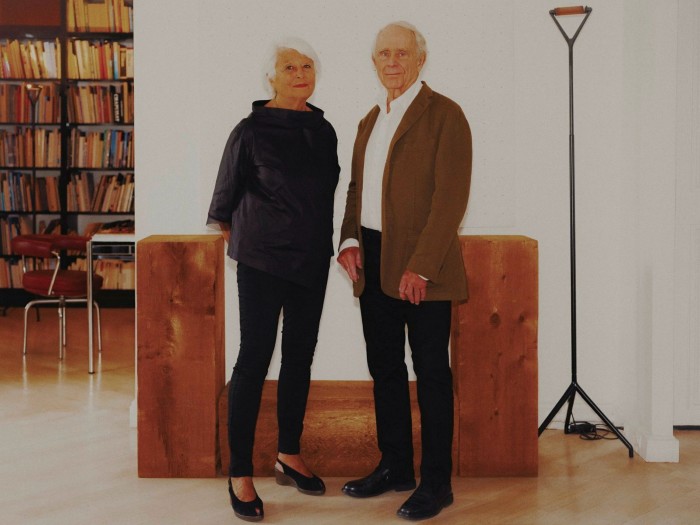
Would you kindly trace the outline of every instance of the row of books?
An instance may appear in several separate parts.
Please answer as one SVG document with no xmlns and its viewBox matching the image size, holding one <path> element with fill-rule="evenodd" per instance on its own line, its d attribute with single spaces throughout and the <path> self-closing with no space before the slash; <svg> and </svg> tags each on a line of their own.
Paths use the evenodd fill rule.
<svg viewBox="0 0 700 525">
<path fill-rule="evenodd" d="M 13 129 L 0 129 L 0 166 L 31 168 L 29 167 L 46 168 L 60 167 L 61 138 L 59 129 L 36 128 L 33 140 L 31 127 L 17 127 Z M 32 154 L 32 145 L 34 145 L 34 158 Z"/>
<path fill-rule="evenodd" d="M 11 239 L 18 235 L 31 234 L 33 227 L 31 219 L 27 216 L 12 215 L 5 217 L 0 217 L 0 254 L 8 255 L 12 255 L 11 244 Z"/>
<path fill-rule="evenodd" d="M 99 259 L 93 262 L 93 271 L 103 277 L 103 289 L 120 290 L 135 290 L 135 261 L 124 261 L 112 259 Z M 73 262 L 69 268 L 73 270 L 86 271 L 86 260 L 81 258 Z"/>
<path fill-rule="evenodd" d="M 56 79 L 61 77 L 61 44 L 59 40 L 49 41 L 40 40 L 20 41 L 16 39 L 0 39 L 0 78 L 29 79 Z"/>
<path fill-rule="evenodd" d="M 0 83 L 0 122 L 22 122 L 31 123 L 32 113 L 31 102 L 27 93 L 26 84 L 12 84 Z M 37 101 L 35 122 L 44 123 L 58 123 L 60 119 L 60 98 L 58 94 L 58 86 L 53 83 L 42 83 L 42 90 Z"/>
<path fill-rule="evenodd" d="M 134 213 L 134 182 L 132 173 L 122 174 L 96 175 L 92 172 L 73 174 L 68 185 L 67 206 L 67 211 L 90 212 L 115 212 Z M 95 182 L 97 177 L 99 177 L 97 184 Z"/>
<path fill-rule="evenodd" d="M 32 185 L 32 178 L 30 173 L 0 171 L 0 211 L 7 212 L 30 212 L 37 211 L 60 212 L 59 187 L 58 176 L 37 177 L 34 188 Z"/>
<path fill-rule="evenodd" d="M 133 123 L 134 115 L 133 100 L 133 83 L 123 82 L 115 85 L 108 85 L 70 86 L 68 93 L 68 114 L 70 122 L 85 123 Z"/>
<path fill-rule="evenodd" d="M 68 109 L 69 121 L 73 123 L 133 123 L 134 107 L 133 84 L 128 81 L 110 85 L 71 85 L 68 90 Z M 21 123 L 31 123 L 31 102 L 28 96 L 25 84 L 0 84 L 0 122 Z M 35 121 L 43 124 L 60 122 L 60 98 L 57 94 L 58 86 L 52 83 L 45 83 L 37 103 Z"/>
<path fill-rule="evenodd" d="M 43 177 L 37 177 L 35 183 L 35 209 L 38 211 L 61 212 L 61 206 L 59 192 L 59 180 L 58 176 L 45 176 Z"/>
<path fill-rule="evenodd" d="M 119 220 L 107 222 L 91 222 L 86 226 L 82 235 L 87 237 L 91 237 L 96 234 L 128 233 L 133 234 L 135 231 L 135 223 L 133 219 L 119 219 Z"/>
<path fill-rule="evenodd" d="M 85 40 L 71 40 L 68 44 L 68 78 L 75 79 L 130 79 L 134 77 L 133 48 L 133 43 L 107 42 L 92 42 Z"/>
<path fill-rule="evenodd" d="M 5 288 L 22 288 L 22 270 L 21 261 L 17 260 L 9 260 L 0 258 L 0 289 Z"/>
<path fill-rule="evenodd" d="M 78 32 L 86 31 L 97 32 L 133 32 L 133 0 L 67 0 L 67 21 L 69 31 Z"/>
<path fill-rule="evenodd" d="M 71 166 L 86 168 L 134 168 L 134 130 L 124 130 L 112 129 L 100 131 L 87 132 L 73 128 L 71 132 Z"/>
<path fill-rule="evenodd" d="M 18 172 L 12 172 L 0 171 L 0 210 L 4 212 L 19 211 L 33 211 L 33 204 L 31 195 L 32 183 L 30 174 Z"/>
<path fill-rule="evenodd" d="M 87 171 L 86 173 L 73 173 L 67 187 L 67 212 L 134 213 L 134 191 L 135 187 L 133 173 L 99 175 Z M 36 178 L 33 192 L 31 173 L 0 171 L 0 211 L 7 213 L 16 212 L 44 212 L 57 213 L 61 211 L 59 192 L 59 177 L 48 175 Z"/>
</svg>

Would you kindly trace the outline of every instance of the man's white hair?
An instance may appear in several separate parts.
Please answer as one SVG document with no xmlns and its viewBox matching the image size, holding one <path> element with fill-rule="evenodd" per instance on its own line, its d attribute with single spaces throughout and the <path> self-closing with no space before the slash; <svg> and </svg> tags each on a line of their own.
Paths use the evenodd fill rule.
<svg viewBox="0 0 700 525">
<path fill-rule="evenodd" d="M 404 21 L 396 21 L 388 24 L 379 30 L 377 33 L 372 51 L 372 57 L 376 51 L 377 41 L 380 34 L 391 27 L 399 27 L 410 31 L 414 36 L 419 57 L 423 57 L 424 62 L 427 58 L 427 43 L 421 32 L 411 23 Z"/>
<path fill-rule="evenodd" d="M 275 93 L 271 83 L 276 78 L 276 64 L 280 53 L 285 50 L 294 50 L 312 59 L 317 81 L 320 76 L 321 68 L 320 62 L 316 53 L 309 43 L 300 38 L 292 37 L 286 37 L 275 42 L 269 49 L 266 60 L 263 67 L 263 83 L 267 92 L 274 97 Z"/>
</svg>

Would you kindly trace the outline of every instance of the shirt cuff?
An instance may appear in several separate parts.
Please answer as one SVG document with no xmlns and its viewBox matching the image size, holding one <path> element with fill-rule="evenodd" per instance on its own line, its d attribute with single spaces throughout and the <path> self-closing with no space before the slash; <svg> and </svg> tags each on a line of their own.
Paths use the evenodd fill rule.
<svg viewBox="0 0 700 525">
<path fill-rule="evenodd" d="M 345 249 L 351 247 L 359 247 L 359 242 L 357 239 L 351 238 L 347 238 L 340 246 L 338 251 L 339 253 L 343 251 Z"/>
<path fill-rule="evenodd" d="M 359 247 L 359 242 L 357 239 L 351 238 L 347 238 L 340 246 L 338 251 L 339 253 L 343 251 L 344 249 L 352 247 Z M 429 281 L 431 280 L 427 278 L 419 274 L 418 274 L 420 278 L 424 280 L 425 281 Z"/>
</svg>

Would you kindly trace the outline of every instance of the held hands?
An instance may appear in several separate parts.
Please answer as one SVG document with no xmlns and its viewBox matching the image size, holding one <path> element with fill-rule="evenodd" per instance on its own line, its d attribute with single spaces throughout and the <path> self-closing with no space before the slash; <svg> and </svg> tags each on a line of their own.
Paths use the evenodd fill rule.
<svg viewBox="0 0 700 525">
<path fill-rule="evenodd" d="M 405 270 L 401 278 L 399 285 L 399 292 L 401 300 L 408 300 L 411 304 L 418 305 L 426 298 L 427 281 L 422 278 L 416 273 L 409 270 Z"/>
<path fill-rule="evenodd" d="M 229 224 L 221 223 L 221 234 L 226 243 L 229 243 L 231 230 L 231 225 Z"/>
<path fill-rule="evenodd" d="M 341 251 L 337 258 L 338 263 L 343 267 L 352 281 L 357 283 L 358 277 L 358 269 L 362 269 L 362 265 L 359 247 L 348 247 Z"/>
</svg>

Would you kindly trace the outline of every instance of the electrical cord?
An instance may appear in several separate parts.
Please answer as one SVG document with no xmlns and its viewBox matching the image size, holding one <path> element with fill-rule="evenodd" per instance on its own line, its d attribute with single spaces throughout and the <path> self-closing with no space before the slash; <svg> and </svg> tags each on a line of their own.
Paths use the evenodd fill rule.
<svg viewBox="0 0 700 525">
<path fill-rule="evenodd" d="M 579 438 L 583 440 L 588 440 L 592 441 L 604 439 L 605 440 L 613 440 L 620 439 L 604 424 L 593 424 L 586 421 L 577 422 L 572 413 L 571 420 L 572 421 L 569 427 L 569 432 L 579 434 Z"/>
</svg>

